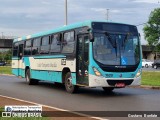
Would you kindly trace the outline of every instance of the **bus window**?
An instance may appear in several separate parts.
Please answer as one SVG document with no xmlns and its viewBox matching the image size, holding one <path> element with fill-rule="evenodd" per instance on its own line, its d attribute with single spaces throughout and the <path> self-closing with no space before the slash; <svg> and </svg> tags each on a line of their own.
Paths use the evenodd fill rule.
<svg viewBox="0 0 160 120">
<path fill-rule="evenodd" d="M 62 43 L 62 53 L 73 53 L 74 49 L 75 40 L 74 39 L 74 31 L 70 31 L 72 32 L 68 32 L 64 33 L 64 39 Z"/>
<path fill-rule="evenodd" d="M 25 43 L 24 54 L 25 55 L 31 55 L 31 40 L 27 40 Z"/>
<path fill-rule="evenodd" d="M 52 53 L 56 53 L 60 52 L 61 48 L 61 45 L 60 34 L 55 34 L 57 35 L 53 35 L 52 38 L 51 43 L 51 47 L 50 52 Z"/>
<path fill-rule="evenodd" d="M 13 54 L 14 58 L 16 56 L 18 56 L 18 43 L 15 43 L 13 46 Z"/>
<path fill-rule="evenodd" d="M 40 54 L 48 54 L 49 52 L 49 36 L 46 36 L 42 38 L 42 43 L 41 47 Z"/>
<path fill-rule="evenodd" d="M 33 40 L 32 54 L 33 55 L 39 54 L 39 50 L 41 41 L 41 38 L 37 38 Z"/>
</svg>

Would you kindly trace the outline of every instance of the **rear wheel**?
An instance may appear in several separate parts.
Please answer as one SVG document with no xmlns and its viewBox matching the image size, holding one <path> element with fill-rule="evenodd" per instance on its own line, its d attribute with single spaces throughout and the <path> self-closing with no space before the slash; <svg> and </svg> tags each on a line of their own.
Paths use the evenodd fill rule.
<svg viewBox="0 0 160 120">
<path fill-rule="evenodd" d="M 65 87 L 67 92 L 71 93 L 75 93 L 77 91 L 78 87 L 77 86 L 72 84 L 72 80 L 71 73 L 69 71 L 65 76 Z"/>
<path fill-rule="evenodd" d="M 29 68 L 28 70 L 27 68 L 26 75 L 26 82 L 30 85 L 34 85 L 38 84 L 38 80 L 31 79 L 30 72 Z"/>
<path fill-rule="evenodd" d="M 107 93 L 111 93 L 114 89 L 113 87 L 102 87 L 105 92 Z"/>
</svg>

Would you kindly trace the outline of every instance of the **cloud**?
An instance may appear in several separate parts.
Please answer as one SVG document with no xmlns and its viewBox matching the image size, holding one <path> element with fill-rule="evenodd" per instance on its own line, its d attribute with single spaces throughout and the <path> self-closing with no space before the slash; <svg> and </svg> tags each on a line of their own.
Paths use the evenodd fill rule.
<svg viewBox="0 0 160 120">
<path fill-rule="evenodd" d="M 4 31 L 4 33 L 9 34 L 15 34 L 15 36 L 20 36 L 46 30 L 55 28 L 64 25 L 64 0 L 26 0 L 28 1 L 20 0 L 0 0 L 1 1 L 0 8 L 0 31 Z M 68 20 L 69 24 L 73 23 L 90 19 L 93 20 L 102 20 L 106 19 L 106 9 L 109 9 L 109 19 L 116 22 L 127 23 L 135 25 L 146 22 L 151 11 L 155 8 L 160 6 L 156 1 L 157 0 L 123 0 L 119 1 L 107 0 L 68 0 Z M 143 27 L 139 27 L 139 32 L 140 30 L 143 34 L 142 28 Z"/>
<path fill-rule="evenodd" d="M 142 3 L 158 3 L 158 0 L 133 0 L 133 2 Z"/>
</svg>

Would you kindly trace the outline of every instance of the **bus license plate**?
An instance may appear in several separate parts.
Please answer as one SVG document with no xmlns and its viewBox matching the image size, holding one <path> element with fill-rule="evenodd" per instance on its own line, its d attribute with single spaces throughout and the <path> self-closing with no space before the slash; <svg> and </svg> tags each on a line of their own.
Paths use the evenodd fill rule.
<svg viewBox="0 0 160 120">
<path fill-rule="evenodd" d="M 125 83 L 116 83 L 115 86 L 118 87 L 125 87 Z"/>
</svg>

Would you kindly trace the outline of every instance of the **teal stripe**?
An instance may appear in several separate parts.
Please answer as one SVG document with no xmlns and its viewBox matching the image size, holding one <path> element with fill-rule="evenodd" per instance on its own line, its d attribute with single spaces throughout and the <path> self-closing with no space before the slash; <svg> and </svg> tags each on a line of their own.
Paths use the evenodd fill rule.
<svg viewBox="0 0 160 120">
<path fill-rule="evenodd" d="M 11 59 L 13 60 L 21 60 L 17 57 L 13 58 Z"/>
<path fill-rule="evenodd" d="M 32 58 L 37 59 L 44 59 L 57 58 L 57 59 L 60 58 L 66 58 L 66 56 L 60 55 L 54 55 L 52 56 L 36 56 Z"/>
</svg>

